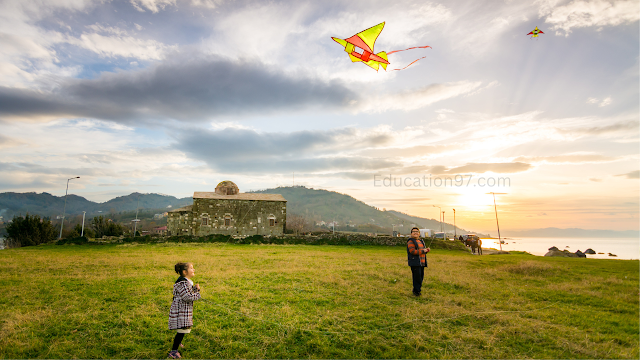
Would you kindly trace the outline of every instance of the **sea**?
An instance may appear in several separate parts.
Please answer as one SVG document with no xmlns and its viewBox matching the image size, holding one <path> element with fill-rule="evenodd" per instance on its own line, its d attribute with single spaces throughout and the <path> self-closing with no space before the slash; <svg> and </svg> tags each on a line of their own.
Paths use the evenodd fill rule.
<svg viewBox="0 0 640 360">
<path fill-rule="evenodd" d="M 502 250 L 509 251 L 524 251 L 533 255 L 544 256 L 548 251 L 548 249 L 554 246 L 561 250 L 567 250 L 571 252 L 575 252 L 579 250 L 583 252 L 590 248 L 598 254 L 587 255 L 587 258 L 598 259 L 617 259 L 626 260 L 633 259 L 635 260 L 640 259 L 640 239 L 636 238 L 556 238 L 548 237 L 542 238 L 524 237 L 522 238 L 503 238 Z M 487 248 L 500 249 L 500 245 L 497 239 L 488 239 L 482 238 L 482 247 Z"/>
</svg>

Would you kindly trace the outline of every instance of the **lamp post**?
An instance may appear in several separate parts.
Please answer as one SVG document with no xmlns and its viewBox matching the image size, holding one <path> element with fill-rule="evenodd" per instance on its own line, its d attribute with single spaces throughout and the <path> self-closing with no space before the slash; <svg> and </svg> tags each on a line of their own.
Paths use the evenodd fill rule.
<svg viewBox="0 0 640 360">
<path fill-rule="evenodd" d="M 444 220 L 445 220 L 445 211 L 442 211 L 442 218 L 443 234 L 443 240 L 447 239 L 446 238 L 446 233 L 445 224 L 446 224 Z"/>
<path fill-rule="evenodd" d="M 86 211 L 83 211 L 83 220 L 82 224 L 81 237 L 83 237 L 84 227 L 85 219 Z"/>
<path fill-rule="evenodd" d="M 442 224 L 441 215 L 439 212 L 439 217 L 441 228 L 441 232 L 443 228 Z M 440 209 L 440 213 L 442 211 L 440 206 L 433 205 L 431 206 L 436 207 Z"/>
<path fill-rule="evenodd" d="M 65 201 L 63 210 L 63 214 L 62 219 L 60 232 L 59 237 L 59 239 L 61 239 L 63 228 L 66 211 L 66 203 L 68 191 L 69 181 L 73 179 L 77 179 L 81 178 L 79 176 L 77 177 L 69 178 L 67 181 L 66 191 L 65 194 Z"/>
<path fill-rule="evenodd" d="M 453 209 L 454 221 L 454 240 L 457 240 L 456 223 L 455 216 L 455 209 Z"/>
<path fill-rule="evenodd" d="M 503 194 L 507 194 L 505 193 L 500 193 L 490 192 L 486 194 L 492 194 L 493 196 L 495 213 L 496 217 L 497 228 L 499 237 L 500 250 L 502 251 L 500 231 L 499 228 L 498 216 L 497 211 L 497 207 L 495 199 L 495 195 L 498 194 L 498 195 Z"/>
<path fill-rule="evenodd" d="M 133 237 L 134 239 L 136 234 L 137 228 L 137 224 L 140 220 L 138 218 L 139 200 L 139 198 L 140 194 L 138 192 L 137 202 L 136 215 L 136 219 L 131 221 L 135 222 L 134 223 L 134 230 Z"/>
</svg>

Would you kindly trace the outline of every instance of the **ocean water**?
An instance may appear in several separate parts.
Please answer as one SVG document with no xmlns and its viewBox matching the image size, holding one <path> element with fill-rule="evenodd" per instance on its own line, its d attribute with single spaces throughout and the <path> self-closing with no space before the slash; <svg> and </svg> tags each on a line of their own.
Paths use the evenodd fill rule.
<svg viewBox="0 0 640 360">
<path fill-rule="evenodd" d="M 603 253 L 601 254 L 587 255 L 588 258 L 605 259 L 640 259 L 640 239 L 636 238 L 509 238 L 503 239 L 502 250 L 509 251 L 525 251 L 531 254 L 541 256 L 547 253 L 549 248 L 555 246 L 560 250 L 567 250 L 571 252 L 575 252 L 579 250 L 583 252 L 589 248 L 593 249 L 597 253 Z M 486 239 L 482 238 L 483 248 L 487 248 L 500 249 L 497 239 Z M 617 255 L 618 256 L 608 256 L 609 253 Z"/>
</svg>

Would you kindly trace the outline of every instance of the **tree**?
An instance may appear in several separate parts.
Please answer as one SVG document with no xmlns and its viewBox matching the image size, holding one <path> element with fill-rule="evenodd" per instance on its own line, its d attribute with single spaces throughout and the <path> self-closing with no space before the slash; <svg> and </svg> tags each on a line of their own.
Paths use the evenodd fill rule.
<svg viewBox="0 0 640 360">
<path fill-rule="evenodd" d="M 8 235 L 5 243 L 7 247 L 33 246 L 55 240 L 56 236 L 56 231 L 50 220 L 41 219 L 37 214 L 32 216 L 28 214 L 24 217 L 20 216 L 14 217 L 12 222 L 6 226 L 6 231 Z"/>
<path fill-rule="evenodd" d="M 311 231 L 310 225 L 304 216 L 301 215 L 287 214 L 286 224 L 288 229 L 292 230 L 296 236 L 301 232 Z"/>
<path fill-rule="evenodd" d="M 121 236 L 124 232 L 124 227 L 114 222 L 109 219 L 105 219 L 102 215 L 98 217 L 94 217 L 91 223 L 91 227 L 95 233 L 95 238 L 101 238 L 104 236 Z"/>
</svg>

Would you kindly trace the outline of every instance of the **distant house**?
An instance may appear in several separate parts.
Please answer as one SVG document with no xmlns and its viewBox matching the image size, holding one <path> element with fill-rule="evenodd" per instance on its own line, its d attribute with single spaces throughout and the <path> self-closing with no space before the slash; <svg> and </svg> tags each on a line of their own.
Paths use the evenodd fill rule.
<svg viewBox="0 0 640 360">
<path fill-rule="evenodd" d="M 155 234 L 166 235 L 167 231 L 167 226 L 163 226 L 161 227 L 157 227 L 153 228 L 153 233 Z"/>
<path fill-rule="evenodd" d="M 159 220 L 163 218 L 164 217 L 163 214 L 154 214 L 154 220 Z"/>
<path fill-rule="evenodd" d="M 286 199 L 279 194 L 240 193 L 236 184 L 230 181 L 223 181 L 217 185 L 215 192 L 194 192 L 192 205 L 169 211 L 167 219 L 167 226 L 169 235 L 185 235 L 204 236 L 212 234 L 241 235 L 283 235 L 286 227 Z"/>
</svg>

